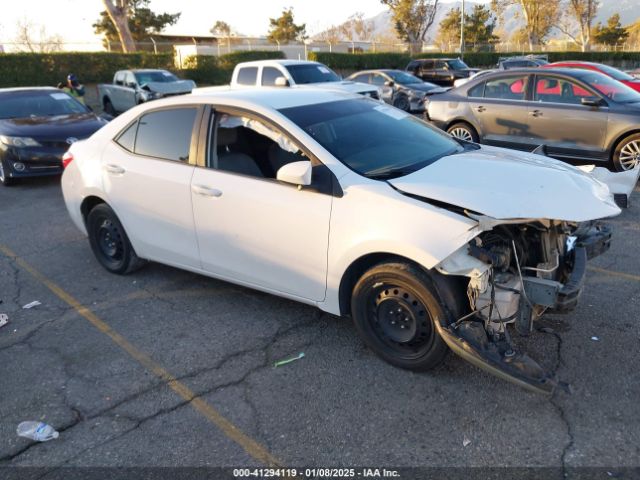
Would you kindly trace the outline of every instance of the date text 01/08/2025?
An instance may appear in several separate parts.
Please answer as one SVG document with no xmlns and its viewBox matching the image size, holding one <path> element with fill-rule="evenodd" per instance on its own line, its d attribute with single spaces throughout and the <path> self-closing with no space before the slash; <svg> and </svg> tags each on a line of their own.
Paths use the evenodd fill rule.
<svg viewBox="0 0 640 480">
<path fill-rule="evenodd" d="M 400 474 L 396 470 L 392 470 L 375 468 L 364 468 L 360 469 L 350 468 L 307 468 L 303 469 L 287 468 L 242 468 L 233 470 L 233 477 L 238 478 L 297 478 L 306 479 L 329 478 L 399 478 Z"/>
</svg>

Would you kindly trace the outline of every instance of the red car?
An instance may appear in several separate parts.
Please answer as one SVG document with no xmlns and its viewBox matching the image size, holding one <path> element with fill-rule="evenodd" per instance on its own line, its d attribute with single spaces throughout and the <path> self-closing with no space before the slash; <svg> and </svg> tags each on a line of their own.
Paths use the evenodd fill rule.
<svg viewBox="0 0 640 480">
<path fill-rule="evenodd" d="M 597 71 L 615 79 L 635 90 L 640 92 L 640 80 L 635 78 L 628 74 L 613 67 L 606 65 L 597 63 L 577 61 L 567 61 L 563 62 L 556 62 L 542 66 L 541 68 L 577 68 Z"/>
</svg>

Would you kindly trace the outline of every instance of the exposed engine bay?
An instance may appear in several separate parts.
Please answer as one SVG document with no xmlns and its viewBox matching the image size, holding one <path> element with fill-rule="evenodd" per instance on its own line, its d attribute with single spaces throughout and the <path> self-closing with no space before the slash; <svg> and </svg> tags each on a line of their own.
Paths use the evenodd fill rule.
<svg viewBox="0 0 640 480">
<path fill-rule="evenodd" d="M 558 384 L 557 379 L 546 373 L 533 359 L 515 349 L 507 324 L 512 324 L 519 335 L 526 336 L 533 331 L 534 322 L 546 312 L 565 313 L 575 308 L 583 286 L 587 260 L 609 250 L 611 235 L 610 227 L 598 222 L 577 223 L 545 220 L 521 221 L 514 220 L 490 226 L 467 245 L 442 262 L 436 269 L 447 275 L 462 275 L 469 278 L 467 289 L 469 313 L 448 326 L 439 326 L 439 331 L 445 341 L 453 351 L 472 363 L 498 376 L 538 392 L 551 393 Z"/>
</svg>

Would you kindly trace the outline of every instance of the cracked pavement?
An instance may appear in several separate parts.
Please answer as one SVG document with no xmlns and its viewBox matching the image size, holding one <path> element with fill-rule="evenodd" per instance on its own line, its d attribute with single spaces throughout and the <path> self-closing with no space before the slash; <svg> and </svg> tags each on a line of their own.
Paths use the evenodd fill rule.
<svg viewBox="0 0 640 480">
<path fill-rule="evenodd" d="M 554 478 L 571 478 L 575 467 L 595 466 L 615 470 L 640 466 L 640 347 L 640 282 L 591 271 L 578 310 L 567 316 L 546 316 L 538 333 L 515 341 L 570 386 L 571 394 L 560 392 L 547 399 L 487 375 L 452 355 L 431 373 L 419 374 L 398 370 L 382 362 L 363 346 L 349 322 L 297 303 L 156 264 L 123 278 L 106 273 L 95 261 L 85 238 L 73 227 L 64 206 L 57 178 L 34 180 L 0 190 L 0 241 L 69 293 L 243 431 L 290 466 L 552 466 Z M 0 254 L 0 312 L 9 314 L 10 323 L 0 329 L 0 466 L 244 466 L 260 464 L 166 385 L 14 262 Z M 615 236 L 611 251 L 594 261 L 595 266 L 636 275 L 640 273 L 637 244 L 640 227 L 640 205 L 634 205 L 613 221 Z M 44 420 L 61 432 L 58 440 L 37 444 L 16 436 L 15 427 L 22 420 Z M 272 362 L 305 352 L 305 358 L 275 369 Z M 43 304 L 27 311 L 21 306 L 37 299 Z"/>
</svg>

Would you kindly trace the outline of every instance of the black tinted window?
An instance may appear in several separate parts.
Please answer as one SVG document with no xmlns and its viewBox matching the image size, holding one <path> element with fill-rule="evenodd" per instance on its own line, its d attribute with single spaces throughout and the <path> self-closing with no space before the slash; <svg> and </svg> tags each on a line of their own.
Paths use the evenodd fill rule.
<svg viewBox="0 0 640 480">
<path fill-rule="evenodd" d="M 256 85 L 258 67 L 246 67 L 240 69 L 238 75 L 237 79 L 237 83 L 243 85 Z"/>
<path fill-rule="evenodd" d="M 279 77 L 284 77 L 284 75 L 277 69 L 273 67 L 264 67 L 262 71 L 262 86 L 275 86 L 275 80 Z"/>
<path fill-rule="evenodd" d="M 191 137 L 197 108 L 181 108 L 179 109 L 163 110 L 149 113 L 140 118 L 135 145 L 135 153 L 142 155 L 184 162 L 188 161 L 190 149 Z"/>
<path fill-rule="evenodd" d="M 119 135 L 116 139 L 116 142 L 121 146 L 130 152 L 134 152 L 135 141 L 138 122 L 136 121 L 121 133 Z"/>
</svg>

